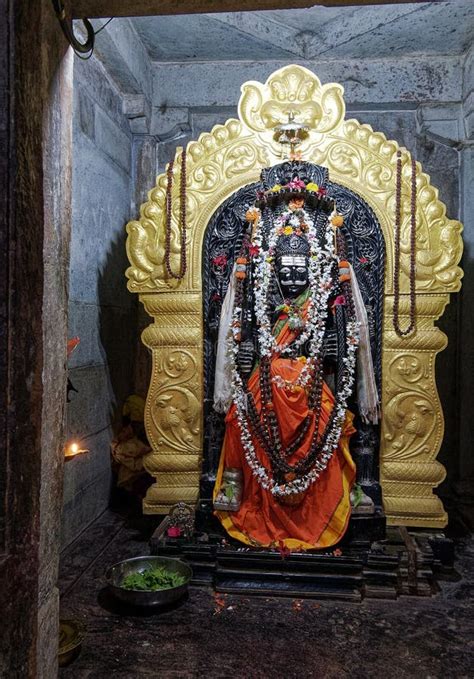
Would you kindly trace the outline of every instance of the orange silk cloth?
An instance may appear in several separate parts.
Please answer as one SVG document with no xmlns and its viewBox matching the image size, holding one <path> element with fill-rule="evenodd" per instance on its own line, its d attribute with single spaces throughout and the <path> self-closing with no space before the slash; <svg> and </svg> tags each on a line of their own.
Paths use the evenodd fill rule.
<svg viewBox="0 0 474 679">
<path fill-rule="evenodd" d="M 233 403 L 226 417 L 226 430 L 214 492 L 214 498 L 220 490 L 224 468 L 232 467 L 241 469 L 243 474 L 243 491 L 240 509 L 235 512 L 215 511 L 217 516 L 230 536 L 249 545 L 304 550 L 328 547 L 337 543 L 345 533 L 350 515 L 350 493 L 355 477 L 355 467 L 349 451 L 349 436 L 356 431 L 352 424 L 352 414 L 347 413 L 339 444 L 326 468 L 308 489 L 302 501 L 296 507 L 281 503 L 258 483 L 245 459 L 235 405 Z M 279 425 L 282 448 L 289 446 L 294 439 L 296 429 L 309 413 L 306 391 L 300 388 L 294 390 L 278 387 L 272 383 L 273 402 Z M 334 404 L 334 397 L 325 383 L 323 389 L 320 421 L 316 423 L 314 413 L 306 436 L 300 448 L 287 460 L 291 465 L 308 454 L 315 427 L 322 434 Z M 298 360 L 278 357 L 271 361 L 271 377 L 279 376 L 288 382 L 294 383 L 303 369 L 303 363 Z M 249 379 L 248 388 L 254 397 L 259 413 L 261 406 L 258 367 Z M 256 437 L 251 436 L 258 460 L 267 469 L 271 469 L 270 461 Z M 286 322 L 278 337 L 278 344 L 291 340 L 292 335 Z"/>
</svg>

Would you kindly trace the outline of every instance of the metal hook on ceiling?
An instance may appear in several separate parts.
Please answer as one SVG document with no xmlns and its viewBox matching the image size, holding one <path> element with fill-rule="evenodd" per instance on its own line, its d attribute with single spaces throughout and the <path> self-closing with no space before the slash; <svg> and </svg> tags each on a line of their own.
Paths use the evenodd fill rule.
<svg viewBox="0 0 474 679">
<path fill-rule="evenodd" d="M 78 55 L 87 55 L 87 58 L 92 55 L 95 39 L 95 32 L 90 20 L 86 18 L 80 19 L 83 23 L 87 36 L 85 42 L 78 40 L 74 33 L 72 18 L 67 16 L 62 0 L 52 0 L 54 10 L 64 34 L 69 43 Z"/>
</svg>

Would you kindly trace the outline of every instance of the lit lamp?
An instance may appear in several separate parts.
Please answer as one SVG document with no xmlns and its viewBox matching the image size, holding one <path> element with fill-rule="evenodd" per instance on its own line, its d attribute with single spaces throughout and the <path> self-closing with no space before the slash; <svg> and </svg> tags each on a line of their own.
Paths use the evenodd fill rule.
<svg viewBox="0 0 474 679">
<path fill-rule="evenodd" d="M 78 456 L 78 455 L 87 453 L 90 451 L 87 449 L 80 449 L 78 442 L 71 442 L 65 446 L 65 458 L 68 459 Z"/>
</svg>

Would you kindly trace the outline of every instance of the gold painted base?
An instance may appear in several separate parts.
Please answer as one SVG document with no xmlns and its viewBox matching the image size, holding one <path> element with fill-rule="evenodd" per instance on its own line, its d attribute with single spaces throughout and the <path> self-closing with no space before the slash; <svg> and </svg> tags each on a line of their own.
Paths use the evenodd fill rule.
<svg viewBox="0 0 474 679">
<path fill-rule="evenodd" d="M 200 472 L 177 473 L 173 472 L 171 473 L 160 473 L 155 476 L 156 482 L 148 490 L 143 502 L 143 512 L 146 514 L 168 514 L 170 509 L 177 503 L 181 501 L 194 506 L 199 499 Z"/>
</svg>

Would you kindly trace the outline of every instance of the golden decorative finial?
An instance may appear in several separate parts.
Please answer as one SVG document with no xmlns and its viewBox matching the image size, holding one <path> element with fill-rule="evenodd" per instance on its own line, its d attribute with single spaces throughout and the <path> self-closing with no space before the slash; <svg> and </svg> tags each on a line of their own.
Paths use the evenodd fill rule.
<svg viewBox="0 0 474 679">
<path fill-rule="evenodd" d="M 282 147 L 282 156 L 283 154 L 283 146 L 290 146 L 289 156 L 291 160 L 301 160 L 301 152 L 296 152 L 296 146 L 299 146 L 309 135 L 309 127 L 295 121 L 295 112 L 292 110 L 288 110 L 288 122 L 274 127 L 273 139 L 279 143 Z"/>
</svg>

